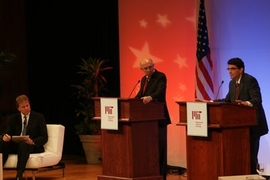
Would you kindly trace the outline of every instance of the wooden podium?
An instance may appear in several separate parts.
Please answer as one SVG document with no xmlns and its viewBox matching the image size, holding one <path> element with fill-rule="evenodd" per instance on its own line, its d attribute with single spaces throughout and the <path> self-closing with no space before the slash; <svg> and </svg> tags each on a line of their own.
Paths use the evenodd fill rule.
<svg viewBox="0 0 270 180">
<path fill-rule="evenodd" d="M 186 138 L 187 169 L 187 176 L 188 180 L 196 180 L 200 179 L 207 180 L 217 180 L 218 176 L 241 175 L 250 174 L 250 158 L 249 127 L 256 125 L 256 108 L 236 105 L 237 104 L 225 103 L 219 103 L 214 102 L 210 103 L 207 103 L 208 123 L 208 137 L 188 136 Z M 175 102 L 179 105 L 180 121 L 179 125 L 187 126 L 187 113 L 186 102 Z"/>
<path fill-rule="evenodd" d="M 134 180 L 138 179 L 143 180 L 161 180 L 163 179 L 159 172 L 159 159 L 158 136 L 158 119 L 164 119 L 164 112 L 163 108 L 164 104 L 155 102 L 144 105 L 140 99 L 130 99 L 118 98 L 118 116 L 119 120 L 118 125 L 118 130 L 102 130 L 102 175 L 98 175 L 98 180 L 112 180 L 116 179 L 127 180 Z M 94 119 L 100 120 L 101 116 L 100 102 L 100 98 L 93 98 L 95 107 L 95 115 Z"/>
</svg>

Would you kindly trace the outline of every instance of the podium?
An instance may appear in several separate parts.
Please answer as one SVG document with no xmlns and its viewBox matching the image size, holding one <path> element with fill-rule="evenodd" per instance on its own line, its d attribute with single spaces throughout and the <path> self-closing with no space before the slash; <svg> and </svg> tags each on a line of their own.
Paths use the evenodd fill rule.
<svg viewBox="0 0 270 180">
<path fill-rule="evenodd" d="M 227 103 L 207 102 L 208 126 L 208 137 L 188 136 L 186 138 L 187 170 L 187 176 L 188 180 L 195 180 L 199 179 L 212 180 L 217 180 L 219 176 L 226 176 L 237 175 L 250 174 L 250 142 L 249 127 L 256 125 L 256 108 Z M 180 121 L 177 125 L 187 126 L 187 113 L 186 102 L 176 102 L 179 106 Z"/>
<path fill-rule="evenodd" d="M 98 175 L 98 180 L 112 180 L 116 179 L 127 180 L 134 180 L 138 179 L 143 180 L 161 180 L 164 178 L 160 175 L 159 168 L 159 159 L 158 136 L 158 119 L 164 119 L 164 103 L 152 102 L 144 105 L 141 99 L 130 99 L 118 98 L 118 116 L 119 120 L 118 125 L 118 130 L 106 130 L 102 129 L 101 135 L 102 143 L 102 175 Z M 100 98 L 93 98 L 95 107 L 94 114 L 94 120 L 101 120 Z"/>
</svg>

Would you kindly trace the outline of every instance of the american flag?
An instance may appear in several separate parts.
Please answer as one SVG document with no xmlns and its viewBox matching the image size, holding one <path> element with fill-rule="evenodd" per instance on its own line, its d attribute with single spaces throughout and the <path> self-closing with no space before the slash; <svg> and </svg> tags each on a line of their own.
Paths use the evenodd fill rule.
<svg viewBox="0 0 270 180">
<path fill-rule="evenodd" d="M 196 69 L 196 88 L 195 92 L 196 94 L 196 98 L 209 100 L 214 98 L 214 92 L 212 76 L 212 66 L 213 68 L 212 61 L 210 55 L 210 51 L 209 44 L 207 26 L 205 10 L 204 4 L 204 0 L 200 0 L 200 5 L 198 23 L 197 44 L 197 50 L 196 54 L 197 58 Z"/>
</svg>

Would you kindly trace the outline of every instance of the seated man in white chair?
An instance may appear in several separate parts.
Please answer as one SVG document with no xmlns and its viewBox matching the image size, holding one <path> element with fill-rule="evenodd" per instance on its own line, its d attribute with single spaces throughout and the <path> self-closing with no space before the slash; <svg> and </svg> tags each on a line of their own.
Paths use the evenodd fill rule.
<svg viewBox="0 0 270 180">
<path fill-rule="evenodd" d="M 28 160 L 30 153 L 37 153 L 44 152 L 44 145 L 48 140 L 48 136 L 45 117 L 41 114 L 33 111 L 31 111 L 30 102 L 26 95 L 21 95 L 16 98 L 16 106 L 19 112 L 13 115 L 9 118 L 6 131 L 0 139 L 0 151 L 3 155 L 3 167 L 7 159 L 9 154 L 18 154 L 17 171 L 16 180 L 22 180 L 25 169 L 26 164 Z M 29 136 L 24 138 L 20 141 L 16 142 L 12 140 L 12 136 Z"/>
</svg>

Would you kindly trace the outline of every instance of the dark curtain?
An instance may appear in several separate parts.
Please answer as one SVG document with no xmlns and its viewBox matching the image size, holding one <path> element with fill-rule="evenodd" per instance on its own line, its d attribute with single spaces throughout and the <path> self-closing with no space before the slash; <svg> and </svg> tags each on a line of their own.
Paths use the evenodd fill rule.
<svg viewBox="0 0 270 180">
<path fill-rule="evenodd" d="M 16 84 L 17 89 L 15 94 L 26 93 L 30 96 L 32 110 L 40 112 L 44 114 L 48 123 L 55 123 L 62 124 L 66 127 L 65 138 L 64 153 L 81 153 L 79 138 L 75 133 L 74 125 L 77 124 L 74 111 L 74 104 L 71 95 L 73 92 L 71 85 L 77 82 L 76 67 L 80 62 L 82 58 L 87 58 L 90 56 L 109 60 L 114 69 L 110 73 L 108 77 L 110 96 L 115 97 L 119 97 L 120 93 L 119 70 L 118 17 L 118 0 L 70 1 L 41 0 L 37 1 L 15 1 L 9 5 L 8 0 L 0 0 L 1 14 L 0 22 L 4 22 L 5 25 L 12 26 L 12 30 L 15 28 L 17 33 L 8 34 L 11 28 L 2 32 L 10 35 L 5 39 L 21 39 L 19 47 L 21 52 L 25 57 L 23 62 L 18 66 L 27 68 L 18 74 L 16 74 L 16 78 L 25 77 Z M 2 11 L 4 9 L 1 4 L 8 7 L 10 12 L 6 16 Z M 9 99 L 12 99 L 12 107 L 14 107 L 15 95 L 10 95 Z M 18 14 L 11 14 L 17 11 L 19 3 L 20 6 Z M 10 18 L 18 24 L 13 26 Z M 18 42 L 11 41 L 10 46 Z M 4 14 L 5 19 L 1 18 Z M 18 16 L 21 19 L 17 20 Z"/>
<path fill-rule="evenodd" d="M 11 53 L 17 56 L 7 71 L 0 71 L 0 111 L 1 115 L 6 114 L 12 113 L 16 111 L 15 104 L 15 98 L 18 94 L 23 93 L 28 94 L 28 83 L 27 74 L 28 68 L 26 62 L 26 43 L 25 20 L 25 12 L 24 5 L 23 1 L 15 0 L 16 1 L 0 0 L 0 51 L 4 51 L 6 53 Z"/>
<path fill-rule="evenodd" d="M 28 94 L 28 75 L 27 73 L 28 69 L 26 61 L 26 43 L 25 20 L 25 15 L 24 2 L 18 0 L 12 1 L 4 0 L 0 0 L 0 51 L 6 53 L 10 53 L 16 55 L 16 59 L 8 66 L 3 66 L 0 69 L 0 133 L 2 133 L 6 125 L 7 120 L 10 114 L 17 112 L 15 105 L 15 97 L 21 93 Z"/>
</svg>

